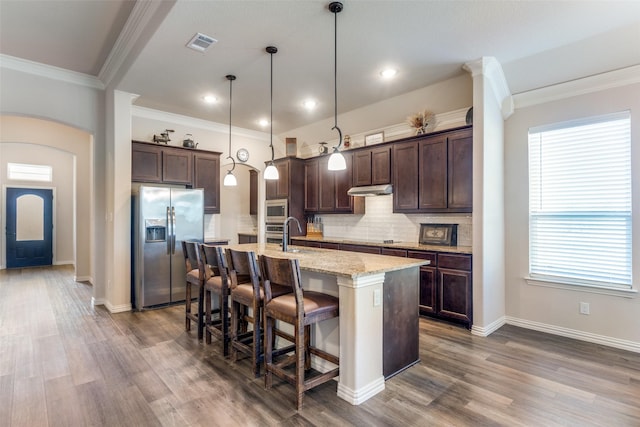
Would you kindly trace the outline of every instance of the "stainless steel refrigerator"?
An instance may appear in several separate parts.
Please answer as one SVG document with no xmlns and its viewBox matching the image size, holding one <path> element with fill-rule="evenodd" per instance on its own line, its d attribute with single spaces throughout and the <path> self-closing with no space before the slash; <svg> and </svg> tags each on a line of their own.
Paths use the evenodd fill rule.
<svg viewBox="0 0 640 427">
<path fill-rule="evenodd" d="M 204 233 L 204 197 L 202 189 L 191 189 L 162 187 L 140 186 L 136 195 L 134 192 L 133 233 L 133 298 L 136 309 L 140 309 L 174 303 L 185 299 L 185 263 L 181 242 L 190 240 L 203 241 Z"/>
</svg>

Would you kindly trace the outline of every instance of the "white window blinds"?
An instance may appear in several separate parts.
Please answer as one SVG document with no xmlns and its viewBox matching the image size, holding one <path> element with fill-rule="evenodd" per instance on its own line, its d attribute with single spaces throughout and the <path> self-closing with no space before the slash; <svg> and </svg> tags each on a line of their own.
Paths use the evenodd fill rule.
<svg viewBox="0 0 640 427">
<path fill-rule="evenodd" d="M 605 116 L 533 129 L 529 133 L 529 189 L 530 277 L 584 285 L 631 288 L 631 165 L 630 112 L 624 112 Z"/>
</svg>

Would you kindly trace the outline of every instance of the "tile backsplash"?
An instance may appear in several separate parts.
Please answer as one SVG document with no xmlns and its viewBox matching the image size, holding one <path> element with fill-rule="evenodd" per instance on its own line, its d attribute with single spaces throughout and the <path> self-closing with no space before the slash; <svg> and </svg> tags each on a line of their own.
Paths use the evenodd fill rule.
<svg viewBox="0 0 640 427">
<path fill-rule="evenodd" d="M 377 241 L 392 239 L 396 241 L 409 242 L 418 242 L 420 224 L 427 223 L 459 224 L 458 229 L 458 246 L 472 246 L 472 214 L 393 214 L 393 195 L 365 197 L 365 215 L 319 215 L 324 225 L 324 237 L 358 240 Z"/>
</svg>

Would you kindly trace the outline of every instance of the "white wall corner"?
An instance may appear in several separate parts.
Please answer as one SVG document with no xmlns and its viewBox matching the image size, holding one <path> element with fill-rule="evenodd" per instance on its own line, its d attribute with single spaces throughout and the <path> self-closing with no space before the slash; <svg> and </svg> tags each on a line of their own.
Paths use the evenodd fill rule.
<svg viewBox="0 0 640 427">
<path fill-rule="evenodd" d="M 473 325 L 471 329 L 472 335 L 486 337 L 497 330 L 505 324 L 507 323 L 505 316 L 502 316 L 490 324 L 486 326 L 481 326 Z"/>
<path fill-rule="evenodd" d="M 514 109 L 514 105 L 511 93 L 509 88 L 501 65 L 495 57 L 486 56 L 473 61 L 468 62 L 463 65 L 463 69 L 470 73 L 473 78 L 481 75 L 485 77 L 491 86 L 497 104 L 500 108 L 504 121 L 513 114 Z"/>
</svg>

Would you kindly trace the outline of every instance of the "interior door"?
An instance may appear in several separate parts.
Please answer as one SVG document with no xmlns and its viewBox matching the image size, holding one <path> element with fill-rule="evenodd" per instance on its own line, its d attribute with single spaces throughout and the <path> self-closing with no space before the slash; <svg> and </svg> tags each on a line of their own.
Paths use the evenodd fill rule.
<svg viewBox="0 0 640 427">
<path fill-rule="evenodd" d="M 52 265 L 52 241 L 53 225 L 52 210 L 53 190 L 49 189 L 7 188 L 6 201 L 6 268 L 17 268 L 48 265 Z"/>
</svg>

